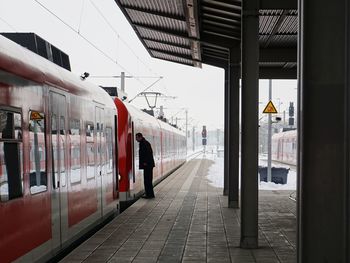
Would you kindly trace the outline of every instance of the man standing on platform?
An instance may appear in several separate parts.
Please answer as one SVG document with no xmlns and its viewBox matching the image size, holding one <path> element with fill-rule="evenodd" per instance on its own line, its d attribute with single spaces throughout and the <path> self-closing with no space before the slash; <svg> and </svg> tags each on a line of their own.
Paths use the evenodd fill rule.
<svg viewBox="0 0 350 263">
<path fill-rule="evenodd" d="M 139 143 L 139 169 L 143 169 L 144 171 L 144 179 L 145 195 L 141 197 L 148 199 L 154 198 L 153 183 L 152 184 L 153 178 L 153 169 L 155 166 L 155 164 L 153 156 L 153 151 L 150 143 L 143 137 L 142 133 L 137 133 L 136 135 L 136 139 Z"/>
</svg>

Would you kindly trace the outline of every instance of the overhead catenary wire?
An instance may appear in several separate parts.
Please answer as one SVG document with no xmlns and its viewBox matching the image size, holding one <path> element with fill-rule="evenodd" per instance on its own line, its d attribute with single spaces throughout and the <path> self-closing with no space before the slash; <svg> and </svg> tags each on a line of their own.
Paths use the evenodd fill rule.
<svg viewBox="0 0 350 263">
<path fill-rule="evenodd" d="M 162 76 L 160 77 L 154 82 L 145 89 L 136 95 L 130 100 L 129 99 L 129 103 L 130 103 L 138 96 L 142 93 L 148 90 L 149 89 L 162 79 L 164 78 Z"/>
<path fill-rule="evenodd" d="M 91 46 L 99 52 L 106 58 L 118 66 L 124 71 L 129 74 L 132 75 L 132 74 L 129 70 L 119 63 L 112 57 L 105 52 L 97 46 L 94 43 L 84 36 L 77 30 L 62 19 L 55 13 L 51 10 L 48 8 L 38 0 L 34 0 L 34 2 L 35 2 L 39 5 L 45 10 L 57 19 L 67 27 L 74 32 L 81 38 L 85 41 Z M 147 85 L 139 79 L 137 78 L 135 79 L 143 85 L 143 86 L 147 87 Z"/>
<path fill-rule="evenodd" d="M 82 0 L 82 5 L 80 14 L 79 25 L 78 30 L 78 34 L 80 34 L 80 31 L 82 20 L 83 15 L 84 11 L 85 4 L 85 0 Z"/>
<path fill-rule="evenodd" d="M 117 36 L 125 45 L 134 55 L 139 62 L 140 62 L 152 73 L 153 71 L 146 63 L 142 61 L 136 53 L 124 39 L 120 37 L 119 33 L 117 31 L 104 15 L 102 11 L 98 8 L 92 0 L 89 0 L 90 2 L 106 23 Z"/>
<path fill-rule="evenodd" d="M 115 65 L 116 64 L 126 72 L 130 74 L 130 72 L 124 67 L 120 64 L 118 63 L 110 56 L 98 47 L 88 39 L 78 32 L 77 30 L 67 23 L 52 11 L 49 9 L 39 1 L 37 0 L 33 0 L 37 3 L 48 12 L 55 17 L 71 30 L 76 33 L 84 40 L 89 44 L 103 55 L 108 59 L 112 61 Z"/>
<path fill-rule="evenodd" d="M 17 32 L 16 28 L 14 27 L 5 20 L 4 19 L 0 17 L 0 20 L 15 31 Z"/>
</svg>

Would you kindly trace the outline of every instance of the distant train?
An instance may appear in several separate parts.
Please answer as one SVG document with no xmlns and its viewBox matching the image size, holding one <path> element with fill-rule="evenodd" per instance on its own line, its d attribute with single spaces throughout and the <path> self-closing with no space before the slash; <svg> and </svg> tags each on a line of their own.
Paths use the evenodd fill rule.
<svg viewBox="0 0 350 263">
<path fill-rule="evenodd" d="M 298 164 L 297 163 L 297 130 L 290 130 L 292 131 L 287 131 L 274 134 L 272 137 L 272 160 L 287 164 L 294 165 Z"/>
<path fill-rule="evenodd" d="M 141 195 L 143 190 L 142 171 L 138 170 L 138 152 L 134 137 L 135 132 L 142 132 L 152 145 L 157 163 L 153 178 L 157 182 L 185 161 L 186 150 L 185 135 L 178 130 L 116 99 L 114 100 L 101 88 L 83 81 L 77 76 L 5 38 L 0 35 L 0 234 L 0 262 L 9 262 L 17 260 L 24 262 L 46 261 L 58 254 L 94 227 L 118 213 L 121 202 L 126 204 Z"/>
</svg>

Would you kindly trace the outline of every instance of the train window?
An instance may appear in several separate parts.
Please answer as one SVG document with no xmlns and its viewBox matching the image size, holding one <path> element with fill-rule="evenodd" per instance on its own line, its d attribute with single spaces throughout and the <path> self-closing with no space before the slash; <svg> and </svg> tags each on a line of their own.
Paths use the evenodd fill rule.
<svg viewBox="0 0 350 263">
<path fill-rule="evenodd" d="M 71 144 L 70 151 L 71 171 L 71 183 L 77 183 L 81 181 L 81 164 L 80 143 L 80 120 L 71 120 L 70 123 L 70 140 Z"/>
<path fill-rule="evenodd" d="M 29 111 L 29 133 L 30 155 L 30 173 L 29 177 L 30 181 L 30 193 L 34 194 L 46 191 L 47 189 L 47 184 L 46 161 L 46 151 L 45 128 L 45 119 L 44 113 L 39 112 L 35 111 Z"/>
<path fill-rule="evenodd" d="M 70 134 L 73 135 L 80 135 L 80 120 L 74 120 L 74 119 L 70 121 Z"/>
<path fill-rule="evenodd" d="M 86 159 L 87 169 L 87 175 L 86 173 L 87 179 L 91 179 L 95 177 L 95 169 L 94 152 L 94 143 L 86 143 L 86 155 L 87 161 Z"/>
<path fill-rule="evenodd" d="M 22 163 L 22 157 L 23 153 L 22 148 L 22 121 L 21 114 L 16 112 L 0 109 L 0 201 L 6 201 L 20 197 L 23 195 L 23 186 Z"/>
<path fill-rule="evenodd" d="M 95 177 L 95 158 L 94 153 L 95 149 L 94 140 L 94 125 L 91 123 L 86 123 L 85 129 L 86 133 L 86 165 L 87 169 L 86 174 L 87 179 L 91 179 Z"/>
<path fill-rule="evenodd" d="M 89 123 L 87 123 L 86 126 L 86 142 L 94 142 L 94 128 L 93 124 Z"/>
<path fill-rule="evenodd" d="M 56 189 L 59 187 L 58 168 L 58 155 L 57 151 L 58 151 L 57 137 L 57 133 L 58 125 L 57 116 L 54 114 L 52 114 L 51 119 L 51 130 L 52 136 L 51 134 L 52 146 L 52 172 L 53 184 L 53 188 Z"/>
<path fill-rule="evenodd" d="M 106 129 L 106 133 L 107 151 L 107 171 L 108 173 L 112 172 L 113 166 L 113 157 L 112 140 L 112 129 L 108 127 Z"/>
<path fill-rule="evenodd" d="M 60 186 L 66 186 L 66 168 L 65 170 L 66 164 L 66 149 L 65 124 L 65 118 L 64 116 L 60 116 L 60 133 L 59 137 L 60 143 Z"/>
<path fill-rule="evenodd" d="M 60 116 L 60 133 L 61 135 L 65 135 L 66 134 L 65 131 L 65 120 L 64 116 Z"/>
</svg>

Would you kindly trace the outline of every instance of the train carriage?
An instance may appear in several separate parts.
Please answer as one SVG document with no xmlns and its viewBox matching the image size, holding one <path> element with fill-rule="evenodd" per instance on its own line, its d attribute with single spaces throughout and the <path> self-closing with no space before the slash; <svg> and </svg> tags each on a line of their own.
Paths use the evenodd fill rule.
<svg viewBox="0 0 350 263">
<path fill-rule="evenodd" d="M 0 35 L 0 221 L 0 262 L 44 262 L 56 256 L 89 231 L 118 213 L 122 203 L 124 208 L 143 193 L 143 171 L 138 169 L 138 144 L 135 140 L 135 132 L 142 132 L 152 145 L 156 164 L 154 171 L 154 183 L 158 182 L 183 163 L 186 158 L 186 139 L 183 132 L 117 99 L 114 100 L 102 89 L 85 81 L 62 68 L 5 38 Z"/>
<path fill-rule="evenodd" d="M 0 253 L 1 263 L 16 260 L 25 262 L 44 261 L 51 258 L 93 227 L 115 212 L 119 201 L 117 189 L 115 143 L 116 108 L 112 100 L 105 91 L 94 85 L 88 84 L 68 71 L 37 55 L 5 38 L 0 35 L 0 208 Z"/>
<path fill-rule="evenodd" d="M 155 167 L 153 170 L 153 183 L 156 184 L 168 175 L 186 161 L 186 138 L 183 132 L 162 121 L 159 120 L 127 103 L 122 102 L 119 98 L 115 98 L 115 103 L 118 110 L 118 144 L 120 189 L 120 201 L 122 208 L 126 207 L 131 203 L 139 196 L 143 193 L 143 170 L 138 169 L 138 144 L 135 139 L 135 134 L 139 132 L 149 141 L 152 147 L 155 161 Z"/>
<path fill-rule="evenodd" d="M 272 160 L 287 164 L 294 165 L 298 164 L 297 163 L 297 130 L 290 130 L 292 131 L 287 131 L 274 134 L 272 137 Z"/>
</svg>

